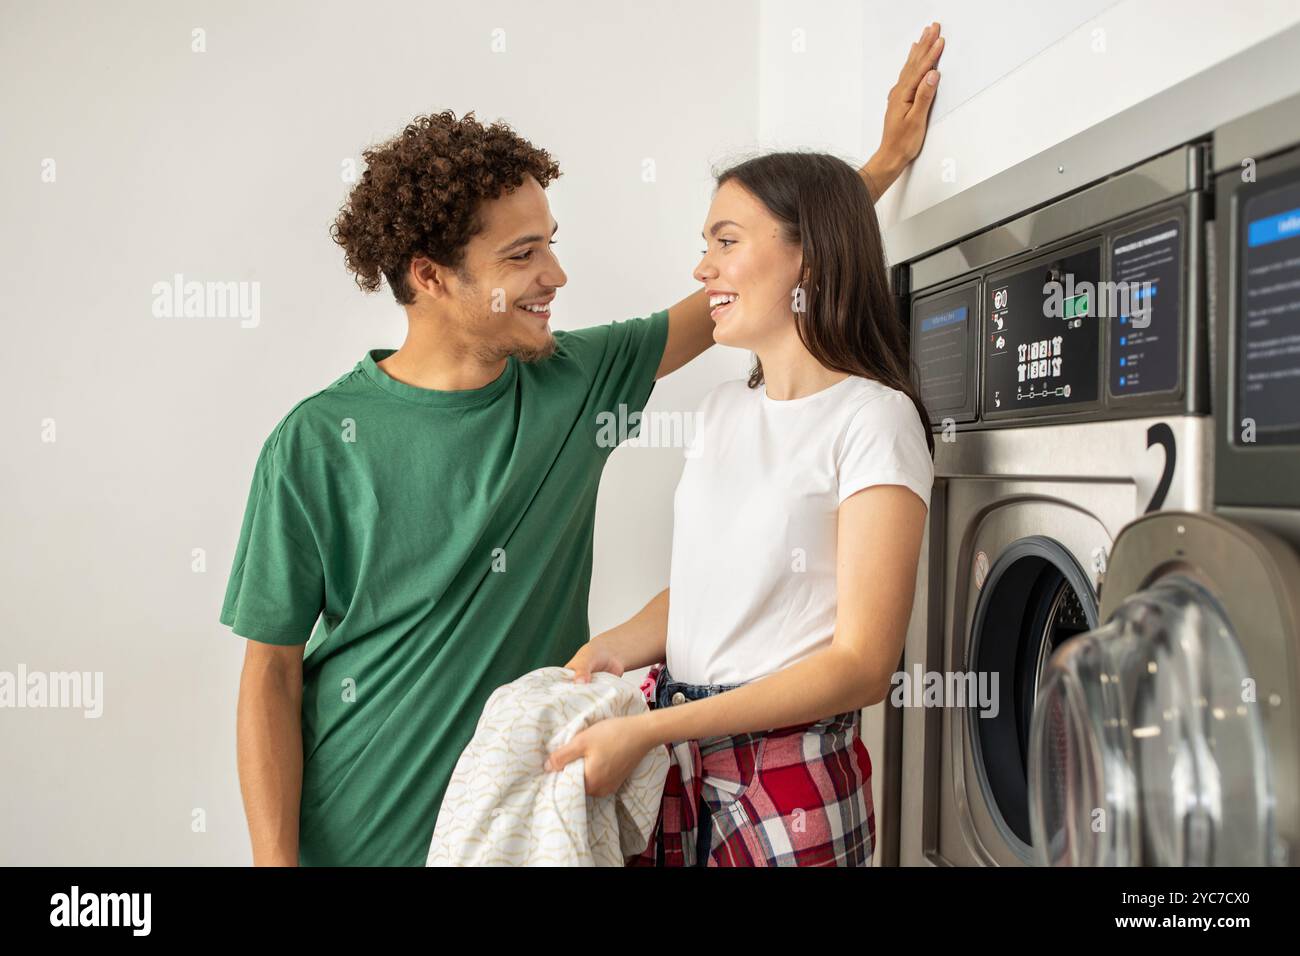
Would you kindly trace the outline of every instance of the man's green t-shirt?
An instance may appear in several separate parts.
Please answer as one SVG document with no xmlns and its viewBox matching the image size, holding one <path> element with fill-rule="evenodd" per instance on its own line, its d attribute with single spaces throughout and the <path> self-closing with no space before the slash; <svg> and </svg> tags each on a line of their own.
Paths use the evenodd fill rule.
<svg viewBox="0 0 1300 956">
<path fill-rule="evenodd" d="M 238 635 L 278 645 L 304 644 L 302 719 L 303 771 L 299 840 L 301 865 L 424 865 L 441 801 L 456 762 L 471 738 L 486 700 L 496 688 L 540 667 L 562 665 L 589 640 L 588 609 L 595 505 L 601 472 L 614 443 L 609 425 L 641 412 L 652 391 L 667 337 L 668 312 L 555 335 L 557 350 L 549 358 L 528 364 L 511 357 L 503 374 L 483 388 L 440 392 L 396 381 L 375 364 L 392 349 L 371 349 L 352 371 L 293 407 L 271 432 L 258 458 L 220 619 Z M 633 425 L 618 440 L 638 433 Z"/>
</svg>

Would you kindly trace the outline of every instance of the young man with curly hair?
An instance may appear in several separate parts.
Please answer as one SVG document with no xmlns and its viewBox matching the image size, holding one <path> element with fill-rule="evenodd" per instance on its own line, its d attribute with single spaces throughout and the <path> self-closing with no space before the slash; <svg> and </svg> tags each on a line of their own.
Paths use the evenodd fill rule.
<svg viewBox="0 0 1300 956">
<path fill-rule="evenodd" d="M 549 305 L 567 278 L 550 246 L 556 230 L 544 189 L 561 173 L 554 159 L 504 126 L 444 113 L 418 117 L 393 140 L 364 152 L 367 167 L 331 230 L 362 290 L 376 291 L 385 279 L 409 320 L 401 349 L 371 348 L 348 373 L 294 405 L 272 430 L 258 457 L 220 619 L 248 641 L 238 704 L 238 763 L 255 865 L 424 865 L 447 782 L 491 692 L 532 670 L 565 662 L 590 638 L 587 616 L 596 492 L 611 443 L 600 440 L 599 413 L 640 413 L 657 381 L 713 344 L 713 326 L 702 290 L 647 317 L 552 334 Z M 917 43 L 890 96 L 881 148 L 861 171 L 876 196 L 920 150 L 934 89 L 926 82 L 930 46 Z"/>
</svg>

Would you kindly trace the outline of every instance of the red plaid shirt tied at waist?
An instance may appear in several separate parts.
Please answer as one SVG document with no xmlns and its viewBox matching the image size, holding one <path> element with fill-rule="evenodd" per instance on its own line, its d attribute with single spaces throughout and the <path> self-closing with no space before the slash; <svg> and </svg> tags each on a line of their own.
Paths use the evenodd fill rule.
<svg viewBox="0 0 1300 956">
<path fill-rule="evenodd" d="M 659 818 L 646 849 L 626 862 L 631 866 L 870 866 L 875 834 L 870 757 L 860 735 L 862 711 L 851 711 L 809 723 L 769 731 L 710 737 L 667 744 L 670 760 Z M 655 664 L 642 685 L 649 707 L 656 707 L 657 687 L 665 667 Z"/>
</svg>

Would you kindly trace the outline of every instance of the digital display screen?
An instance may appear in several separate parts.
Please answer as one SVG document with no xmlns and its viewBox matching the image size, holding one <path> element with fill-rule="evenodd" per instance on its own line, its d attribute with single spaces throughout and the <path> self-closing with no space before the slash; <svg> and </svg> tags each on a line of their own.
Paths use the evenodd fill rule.
<svg viewBox="0 0 1300 956">
<path fill-rule="evenodd" d="M 1062 257 L 1040 259 L 1036 263 L 987 279 L 985 292 L 988 319 L 984 334 L 984 412 L 990 416 L 1021 410 L 1092 403 L 1098 399 L 1099 356 L 1098 289 L 1102 251 L 1099 244 Z"/>
<path fill-rule="evenodd" d="M 1237 444 L 1257 443 L 1274 444 L 1300 443 L 1300 180 L 1246 198 L 1242 204 L 1239 236 L 1239 291 L 1236 347 L 1238 409 L 1232 433 Z"/>
<path fill-rule="evenodd" d="M 1182 228 L 1179 220 L 1171 220 L 1117 237 L 1111 251 L 1111 285 L 1107 287 L 1106 313 L 1109 317 L 1110 351 L 1109 384 L 1111 394 L 1117 396 L 1170 391 L 1179 385 L 1182 306 L 1181 271 Z"/>
<path fill-rule="evenodd" d="M 917 370 L 920 396 L 933 422 L 940 422 L 945 418 L 974 418 L 973 381 L 973 355 L 977 330 L 978 289 L 974 285 L 963 289 L 916 301 L 913 312 L 911 354 Z"/>
</svg>

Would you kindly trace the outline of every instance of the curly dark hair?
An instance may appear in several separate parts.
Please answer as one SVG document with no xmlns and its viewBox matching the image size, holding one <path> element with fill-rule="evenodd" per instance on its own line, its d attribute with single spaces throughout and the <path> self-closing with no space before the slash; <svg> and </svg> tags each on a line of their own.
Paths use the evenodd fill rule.
<svg viewBox="0 0 1300 956">
<path fill-rule="evenodd" d="M 405 275 L 412 257 L 423 255 L 462 274 L 467 241 L 482 229 L 479 205 L 521 186 L 529 173 L 544 187 L 562 174 L 547 151 L 535 147 L 500 121 L 485 128 L 469 111 L 459 121 L 451 110 L 417 117 L 397 137 L 362 152 L 367 167 L 329 231 L 334 241 L 345 250 L 347 266 L 364 292 L 375 292 L 383 274 L 399 304 L 408 305 L 416 300 Z"/>
</svg>

